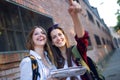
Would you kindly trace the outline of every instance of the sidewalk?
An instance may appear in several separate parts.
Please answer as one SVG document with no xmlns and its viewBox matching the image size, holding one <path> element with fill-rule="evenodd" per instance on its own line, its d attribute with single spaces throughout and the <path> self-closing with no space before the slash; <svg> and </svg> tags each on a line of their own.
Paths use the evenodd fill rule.
<svg viewBox="0 0 120 80">
<path fill-rule="evenodd" d="M 106 63 L 106 65 L 103 71 L 103 75 L 104 75 L 106 80 L 120 80 L 120 48 L 116 49 L 113 53 L 113 54 L 108 60 Z"/>
</svg>

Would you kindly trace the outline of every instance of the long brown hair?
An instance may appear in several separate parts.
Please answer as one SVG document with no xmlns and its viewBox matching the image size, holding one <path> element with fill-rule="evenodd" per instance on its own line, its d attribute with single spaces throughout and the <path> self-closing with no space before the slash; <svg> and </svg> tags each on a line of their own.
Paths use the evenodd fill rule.
<svg viewBox="0 0 120 80">
<path fill-rule="evenodd" d="M 34 43 L 32 37 L 34 32 L 36 28 L 39 28 L 43 30 L 41 31 L 45 31 L 44 32 L 47 37 L 47 34 L 44 28 L 40 26 L 34 26 L 28 35 L 26 43 L 26 46 L 28 50 L 34 50 Z M 44 50 L 48 52 L 48 56 L 53 64 L 54 64 L 54 60 L 52 52 L 48 43 L 47 41 L 44 47 Z"/>
<path fill-rule="evenodd" d="M 63 29 L 58 26 L 58 24 L 56 24 L 54 25 L 48 29 L 48 33 L 47 33 L 49 41 L 50 41 L 50 46 L 52 50 L 54 57 L 55 61 L 56 59 L 55 64 L 57 68 L 62 68 L 65 62 L 64 58 L 63 57 L 59 48 L 54 45 L 52 45 L 52 41 L 51 32 L 55 29 L 59 29 L 61 32 L 62 30 L 62 32 L 66 39 L 66 45 L 65 43 L 66 49 L 67 52 L 68 48 L 70 48 L 70 47 L 69 43 L 68 38 Z"/>
</svg>

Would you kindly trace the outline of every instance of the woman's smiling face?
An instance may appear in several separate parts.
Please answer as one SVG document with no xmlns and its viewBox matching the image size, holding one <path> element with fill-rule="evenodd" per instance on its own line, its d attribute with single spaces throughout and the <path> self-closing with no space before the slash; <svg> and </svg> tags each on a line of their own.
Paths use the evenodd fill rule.
<svg viewBox="0 0 120 80">
<path fill-rule="evenodd" d="M 40 28 L 36 28 L 33 33 L 32 37 L 34 44 L 34 46 L 44 46 L 45 45 L 47 40 L 46 33 Z"/>
<path fill-rule="evenodd" d="M 66 42 L 66 40 L 65 36 L 61 30 L 59 29 L 55 29 L 53 30 L 52 30 L 50 35 L 51 35 L 53 45 L 54 45 L 59 48 L 65 46 Z"/>
</svg>

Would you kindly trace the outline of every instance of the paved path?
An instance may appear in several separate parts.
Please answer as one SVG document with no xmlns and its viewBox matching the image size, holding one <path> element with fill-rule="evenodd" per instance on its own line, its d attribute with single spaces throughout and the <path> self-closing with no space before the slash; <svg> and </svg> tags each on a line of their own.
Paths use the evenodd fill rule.
<svg viewBox="0 0 120 80">
<path fill-rule="evenodd" d="M 105 76 L 106 80 L 120 80 L 120 48 L 119 48 L 115 50 L 112 55 L 107 62 L 105 67 L 103 71 L 103 75 Z"/>
</svg>

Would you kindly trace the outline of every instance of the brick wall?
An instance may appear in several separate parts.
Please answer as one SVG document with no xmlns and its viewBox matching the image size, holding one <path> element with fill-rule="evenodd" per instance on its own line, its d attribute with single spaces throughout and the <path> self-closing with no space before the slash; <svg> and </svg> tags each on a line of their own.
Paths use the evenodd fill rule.
<svg viewBox="0 0 120 80">
<path fill-rule="evenodd" d="M 10 52 L 6 52 L 8 53 L 4 53 L 2 54 L 1 52 L 0 57 L 0 80 L 15 80 L 19 79 L 20 75 L 19 65 L 21 60 L 21 58 L 22 60 L 24 56 L 27 55 L 27 52 L 12 52 L 14 53 Z"/>
</svg>

